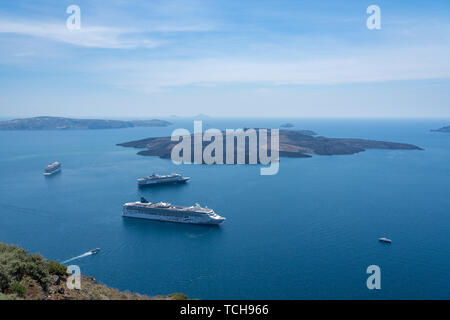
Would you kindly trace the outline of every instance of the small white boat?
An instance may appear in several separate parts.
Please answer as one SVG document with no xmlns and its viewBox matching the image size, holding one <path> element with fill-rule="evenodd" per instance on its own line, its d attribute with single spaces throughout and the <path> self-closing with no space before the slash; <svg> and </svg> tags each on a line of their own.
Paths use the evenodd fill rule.
<svg viewBox="0 0 450 320">
<path fill-rule="evenodd" d="M 59 162 L 55 162 L 47 166 L 44 170 L 44 176 L 49 176 L 57 173 L 61 171 L 61 163 Z"/>
<path fill-rule="evenodd" d="M 384 237 L 380 238 L 379 239 L 380 242 L 388 243 L 392 243 L 392 240 Z"/>
<path fill-rule="evenodd" d="M 90 250 L 91 255 L 92 254 L 95 254 L 99 252 L 100 250 L 100 248 L 95 248 L 97 249 Z"/>
</svg>

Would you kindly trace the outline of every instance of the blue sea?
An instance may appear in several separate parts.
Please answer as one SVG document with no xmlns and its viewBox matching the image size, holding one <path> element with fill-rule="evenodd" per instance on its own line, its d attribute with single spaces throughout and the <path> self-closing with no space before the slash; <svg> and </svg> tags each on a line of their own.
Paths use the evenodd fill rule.
<svg viewBox="0 0 450 320">
<path fill-rule="evenodd" d="M 167 128 L 136 128 L 112 130 L 50 131 L 0 131 L 0 241 L 15 244 L 51 259 L 63 262 L 100 246 L 102 252 L 69 261 L 79 266 L 83 274 L 92 276 L 111 287 L 151 295 L 183 292 L 192 298 L 207 299 L 450 299 L 450 134 L 429 131 L 450 124 L 450 120 L 393 120 L 269 119 L 210 119 L 204 121 L 204 128 L 278 127 L 283 122 L 292 122 L 296 129 L 309 129 L 328 137 L 353 137 L 411 143 L 422 147 L 424 151 L 386 150 L 371 150 L 354 155 L 336 156 L 315 156 L 305 159 L 281 158 L 279 174 L 272 176 L 260 176 L 258 165 L 174 165 L 171 160 L 136 155 L 137 149 L 118 147 L 117 143 L 149 137 L 170 135 L 175 128 L 193 129 L 193 122 L 182 120 Z M 121 218 L 122 203 L 138 200 L 141 195 L 152 201 L 162 201 L 188 206 L 197 202 L 211 208 L 228 219 L 220 228 L 128 219 Z M 141 190 L 137 189 L 136 178 L 154 173 L 177 172 L 193 178 L 188 184 Z M 381 270 L 381 290 L 368 290 L 366 268 L 377 264 Z M 47 178 L 42 175 L 43 168 L 52 161 L 62 161 L 62 174 Z M 380 243 L 378 237 L 388 237 L 394 241 L 391 245 Z"/>
</svg>

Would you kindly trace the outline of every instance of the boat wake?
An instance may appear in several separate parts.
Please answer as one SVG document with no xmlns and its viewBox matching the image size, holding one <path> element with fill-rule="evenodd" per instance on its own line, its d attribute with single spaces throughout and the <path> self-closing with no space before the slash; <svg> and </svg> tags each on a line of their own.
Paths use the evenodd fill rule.
<svg viewBox="0 0 450 320">
<path fill-rule="evenodd" d="M 69 259 L 62 262 L 60 263 L 64 264 L 68 263 L 72 261 L 86 257 L 91 255 L 94 253 L 91 251 L 89 251 L 85 253 L 75 257 Z"/>
</svg>

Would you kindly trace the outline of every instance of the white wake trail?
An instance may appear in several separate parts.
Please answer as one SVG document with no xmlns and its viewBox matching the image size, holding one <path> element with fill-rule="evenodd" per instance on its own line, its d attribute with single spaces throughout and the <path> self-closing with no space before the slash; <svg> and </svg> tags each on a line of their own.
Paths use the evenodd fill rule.
<svg viewBox="0 0 450 320">
<path fill-rule="evenodd" d="M 85 257 L 94 254 L 90 251 L 88 252 L 87 252 L 83 254 L 61 262 L 63 264 L 65 264 L 74 260 L 78 259 L 83 258 Z"/>
</svg>

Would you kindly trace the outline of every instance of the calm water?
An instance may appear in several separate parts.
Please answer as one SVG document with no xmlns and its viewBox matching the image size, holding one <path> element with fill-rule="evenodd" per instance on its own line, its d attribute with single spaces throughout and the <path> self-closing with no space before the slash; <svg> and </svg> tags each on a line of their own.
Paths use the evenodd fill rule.
<svg viewBox="0 0 450 320">
<path fill-rule="evenodd" d="M 135 149 L 116 147 L 116 143 L 153 136 L 169 135 L 176 126 L 192 130 L 193 122 L 178 122 L 174 127 L 84 131 L 0 132 L 0 241 L 18 245 L 58 261 L 64 261 L 97 247 L 103 248 L 99 254 L 81 258 L 70 262 L 80 266 L 82 273 L 91 275 L 110 286 L 151 295 L 183 292 L 194 298 L 210 299 L 223 298 L 259 299 L 412 298 L 450 298 L 450 134 L 429 132 L 433 128 L 449 125 L 449 121 L 289 120 L 299 128 L 312 129 L 324 136 L 369 138 L 411 143 L 423 147 L 426 151 L 403 151 L 373 150 L 350 156 L 315 156 L 309 159 L 281 159 L 279 175 L 259 176 L 259 166 L 230 166 L 174 165 L 170 160 L 137 156 Z M 122 203 L 137 200 L 141 194 L 151 201 L 166 201 L 182 205 L 191 205 L 196 202 L 213 208 L 228 219 L 220 228 L 126 219 L 121 218 Z M 138 191 L 135 178 L 153 173 L 178 172 L 192 177 L 192 181 L 186 185 Z M 229 128 L 250 127 L 276 127 L 287 120 L 248 120 L 204 120 L 205 127 Z M 366 267 L 373 264 L 380 265 L 382 273 L 381 290 L 374 292 L 366 288 Z M 42 174 L 43 167 L 54 160 L 63 162 L 63 173 L 45 180 Z M 392 245 L 383 245 L 376 240 L 383 235 L 394 240 Z"/>
</svg>

